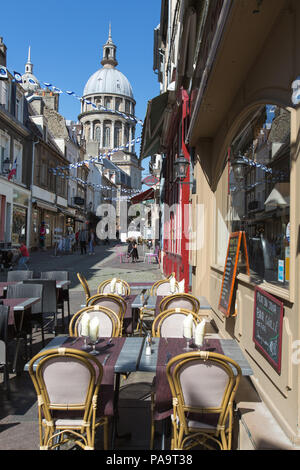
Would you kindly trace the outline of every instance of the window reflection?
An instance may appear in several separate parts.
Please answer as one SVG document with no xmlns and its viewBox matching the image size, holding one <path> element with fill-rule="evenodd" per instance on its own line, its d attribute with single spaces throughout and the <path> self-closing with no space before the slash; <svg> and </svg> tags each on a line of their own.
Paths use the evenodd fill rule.
<svg viewBox="0 0 300 470">
<path fill-rule="evenodd" d="M 229 155 L 230 164 L 229 185 L 230 190 L 228 219 L 229 231 L 233 232 L 242 230 L 246 232 L 250 269 L 252 280 L 258 283 L 264 280 L 287 288 L 289 283 L 290 205 L 290 113 L 284 109 L 270 104 L 259 108 L 254 115 L 239 132 L 231 144 Z"/>
</svg>

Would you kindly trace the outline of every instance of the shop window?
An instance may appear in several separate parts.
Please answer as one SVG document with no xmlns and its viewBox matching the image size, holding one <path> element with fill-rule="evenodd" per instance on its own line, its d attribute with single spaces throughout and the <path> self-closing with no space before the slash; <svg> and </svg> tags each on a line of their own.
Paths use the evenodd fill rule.
<svg viewBox="0 0 300 470">
<path fill-rule="evenodd" d="M 27 216 L 27 210 L 24 208 L 14 205 L 13 208 L 12 229 L 12 243 L 19 244 L 22 240 L 25 241 L 26 239 Z"/>
<path fill-rule="evenodd" d="M 229 186 L 227 212 L 223 226 L 227 228 L 227 234 L 238 231 L 243 230 L 246 234 L 251 280 L 258 284 L 263 281 L 289 288 L 290 237 L 290 113 L 285 109 L 271 105 L 266 105 L 258 109 L 252 117 L 232 141 L 229 150 L 230 171 L 228 181 Z M 222 236 L 218 232 L 218 239 L 222 240 Z M 217 231 L 222 230 L 220 223 Z"/>
</svg>

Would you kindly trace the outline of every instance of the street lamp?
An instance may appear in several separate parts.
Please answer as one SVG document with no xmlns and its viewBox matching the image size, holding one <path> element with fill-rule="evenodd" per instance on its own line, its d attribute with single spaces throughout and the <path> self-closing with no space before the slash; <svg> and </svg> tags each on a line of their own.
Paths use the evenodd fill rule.
<svg viewBox="0 0 300 470">
<path fill-rule="evenodd" d="M 176 180 L 178 177 L 180 181 L 182 181 L 186 178 L 188 169 L 190 164 L 190 162 L 185 158 L 183 154 L 179 154 L 181 155 L 175 160 L 174 165 L 175 170 L 175 174 Z"/>
<path fill-rule="evenodd" d="M 230 160 L 230 164 L 232 168 L 236 182 L 239 184 L 242 183 L 245 177 L 245 170 L 247 167 L 247 163 L 240 154 L 237 156 L 233 156 L 233 160 Z"/>
</svg>

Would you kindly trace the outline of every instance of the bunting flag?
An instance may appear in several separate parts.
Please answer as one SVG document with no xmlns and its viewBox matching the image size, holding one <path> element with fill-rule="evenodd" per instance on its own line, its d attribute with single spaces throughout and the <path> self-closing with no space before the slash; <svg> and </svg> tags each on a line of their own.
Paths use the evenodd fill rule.
<svg viewBox="0 0 300 470">
<path fill-rule="evenodd" d="M 0 67 L 0 79 L 7 79 L 8 77 L 8 72 L 6 67 L 2 65 Z"/>
<path fill-rule="evenodd" d="M 16 82 L 21 83 L 22 83 L 22 75 L 19 73 L 15 71 L 14 72 L 14 77 L 16 81 Z"/>
</svg>

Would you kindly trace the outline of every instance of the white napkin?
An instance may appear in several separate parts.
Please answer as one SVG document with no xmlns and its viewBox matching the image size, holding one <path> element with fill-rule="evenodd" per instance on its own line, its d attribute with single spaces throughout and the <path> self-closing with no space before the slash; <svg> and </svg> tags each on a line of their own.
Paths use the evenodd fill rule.
<svg viewBox="0 0 300 470">
<path fill-rule="evenodd" d="M 99 336 L 99 327 L 100 323 L 98 318 L 96 317 L 95 317 L 90 321 L 89 330 L 89 336 L 92 341 L 96 341 Z"/>
<path fill-rule="evenodd" d="M 193 335 L 193 316 L 194 315 L 190 314 L 184 319 L 183 324 L 183 336 L 188 339 L 191 339 Z"/>
<path fill-rule="evenodd" d="M 186 280 L 182 279 L 183 280 L 178 283 L 179 289 L 179 293 L 184 293 L 185 291 L 185 281 Z"/>
<path fill-rule="evenodd" d="M 81 320 L 80 325 L 81 323 L 81 336 L 85 336 L 88 337 L 89 335 L 89 329 L 90 317 L 88 313 L 86 312 L 85 312 L 82 317 Z"/>
<path fill-rule="evenodd" d="M 116 285 L 117 281 L 117 278 L 113 278 L 110 283 L 110 288 L 112 294 L 113 292 L 114 294 Z"/>
<path fill-rule="evenodd" d="M 123 295 L 124 291 L 123 293 L 123 286 L 121 282 L 119 282 L 116 284 L 118 296 L 119 294 L 120 296 Z"/>
<path fill-rule="evenodd" d="M 170 281 L 170 290 L 171 294 L 175 293 L 175 289 L 176 279 L 173 277 L 171 277 L 169 283 Z"/>
<path fill-rule="evenodd" d="M 205 334 L 205 330 L 206 322 L 204 318 L 196 327 L 195 330 L 195 344 L 198 346 L 202 346 Z"/>
</svg>

